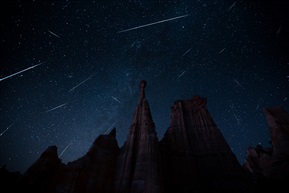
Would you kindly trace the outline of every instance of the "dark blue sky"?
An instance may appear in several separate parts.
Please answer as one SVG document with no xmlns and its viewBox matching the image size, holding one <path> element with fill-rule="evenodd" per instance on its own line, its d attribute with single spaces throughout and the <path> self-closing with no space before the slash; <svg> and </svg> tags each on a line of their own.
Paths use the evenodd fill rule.
<svg viewBox="0 0 289 193">
<path fill-rule="evenodd" d="M 139 82 L 143 79 L 147 81 L 146 95 L 149 102 L 159 139 L 161 139 L 169 125 L 170 108 L 175 100 L 188 99 L 197 94 L 207 98 L 207 107 L 225 138 L 242 165 L 247 147 L 260 144 L 266 147 L 271 145 L 268 127 L 262 108 L 281 105 L 288 113 L 289 83 L 289 9 L 287 1 L 211 0 L 171 0 L 75 1 L 71 0 L 51 1 L 1 1 L 1 11 L 0 108 L 0 166 L 6 165 L 9 170 L 24 172 L 40 155 L 48 146 L 57 145 L 60 157 L 64 163 L 75 160 L 85 154 L 96 137 L 116 127 L 119 146 L 125 142 L 139 95 Z M 128 31 L 122 31 L 139 26 L 144 26 Z"/>
</svg>

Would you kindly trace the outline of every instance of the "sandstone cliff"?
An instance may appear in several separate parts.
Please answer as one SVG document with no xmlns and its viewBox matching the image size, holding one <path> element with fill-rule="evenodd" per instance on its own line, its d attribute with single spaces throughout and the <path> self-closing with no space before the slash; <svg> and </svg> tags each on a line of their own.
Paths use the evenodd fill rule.
<svg viewBox="0 0 289 193">
<path fill-rule="evenodd" d="M 164 136 L 160 143 L 161 148 L 163 168 L 166 187 L 166 192 L 209 192 L 213 191 L 224 192 L 248 192 L 249 185 L 247 176 L 216 125 L 210 114 L 206 108 L 206 99 L 199 96 L 195 96 L 187 100 L 176 101 L 171 109 L 171 113 L 170 126 Z"/>
<path fill-rule="evenodd" d="M 140 94 L 126 141 L 120 149 L 117 143 L 115 127 L 109 134 L 101 135 L 97 137 L 86 154 L 75 161 L 64 164 L 59 158 L 56 145 L 48 147 L 35 162 L 27 170 L 24 174 L 8 172 L 3 166 L 0 171 L 0 186 L 9 192 L 54 193 L 175 193 L 206 193 L 211 192 L 234 193 L 254 193 L 278 190 L 278 187 L 285 188 L 288 180 L 289 168 L 289 114 L 279 107 L 265 108 L 264 111 L 267 119 L 273 147 L 264 148 L 259 146 L 255 148 L 248 148 L 246 162 L 243 166 L 240 165 L 206 107 L 207 99 L 199 96 L 194 96 L 190 99 L 175 101 L 171 109 L 171 116 L 169 126 L 163 137 L 159 142 L 148 102 L 145 95 L 146 81 L 140 81 Z"/>
</svg>

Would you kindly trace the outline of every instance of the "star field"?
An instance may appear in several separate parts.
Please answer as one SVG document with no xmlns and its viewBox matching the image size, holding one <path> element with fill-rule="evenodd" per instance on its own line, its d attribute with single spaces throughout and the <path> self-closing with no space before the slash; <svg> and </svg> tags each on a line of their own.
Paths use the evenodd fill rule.
<svg viewBox="0 0 289 193">
<path fill-rule="evenodd" d="M 96 137 L 116 127 L 118 144 L 122 146 L 127 136 L 139 94 L 139 80 L 147 80 L 146 97 L 149 103 L 159 139 L 161 139 L 169 125 L 170 115 L 170 108 L 175 100 L 188 99 L 197 94 L 207 98 L 207 107 L 220 130 L 241 164 L 244 160 L 247 147 L 261 145 L 268 148 L 270 139 L 268 127 L 262 108 L 281 105 L 288 113 L 289 83 L 289 10 L 288 1 L 210 0 L 166 0 L 80 1 L 73 0 L 49 1 L 7 1 L 1 2 L 1 21 L 0 96 L 0 166 L 6 165 L 9 170 L 24 172 L 41 154 L 49 146 L 54 145 L 58 146 L 58 154 L 64 163 L 75 160 L 85 154 Z"/>
</svg>

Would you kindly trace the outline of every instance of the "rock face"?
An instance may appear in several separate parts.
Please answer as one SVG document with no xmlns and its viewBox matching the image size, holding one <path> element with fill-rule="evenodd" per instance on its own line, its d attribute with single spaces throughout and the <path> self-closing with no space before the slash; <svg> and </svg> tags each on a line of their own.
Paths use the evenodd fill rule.
<svg viewBox="0 0 289 193">
<path fill-rule="evenodd" d="M 208 192 L 214 191 L 223 192 L 248 192 L 247 188 L 246 176 L 241 166 L 220 132 L 210 114 L 206 108 L 206 99 L 199 96 L 195 96 L 188 100 L 176 101 L 171 108 L 171 113 L 170 126 L 164 136 L 160 143 L 164 175 L 166 192 L 199 192 L 197 191 Z"/>
<path fill-rule="evenodd" d="M 117 176 L 115 184 L 115 193 L 161 193 L 162 191 L 160 163 L 160 155 L 159 151 L 157 134 L 155 130 L 155 125 L 152 119 L 150 110 L 149 105 L 145 97 L 145 90 L 146 82 L 141 80 L 140 85 L 140 95 L 136 109 L 134 113 L 134 117 L 130 128 L 128 137 L 118 157 L 117 168 Z"/>
<path fill-rule="evenodd" d="M 289 157 L 289 114 L 279 107 L 273 107 L 271 108 L 265 108 L 264 111 L 269 127 L 270 134 L 273 147 L 273 153 L 272 157 L 276 159 L 281 160 Z"/>
<path fill-rule="evenodd" d="M 19 181 L 17 188 L 22 191 L 27 192 L 32 192 L 38 193 L 36 192 L 46 193 L 50 191 L 54 184 L 55 178 L 57 175 L 58 171 L 62 164 L 59 158 L 58 159 L 57 148 L 56 146 L 50 146 L 42 153 L 40 157 L 35 163 L 31 165 L 23 175 L 23 176 Z"/>
<path fill-rule="evenodd" d="M 19 181 L 16 190 L 19 191 L 41 193 L 92 193 L 94 192 L 113 193 L 113 184 L 115 176 L 115 164 L 117 155 L 119 148 L 116 139 L 116 132 L 115 128 L 107 135 L 100 135 L 94 142 L 87 153 L 87 154 L 77 160 L 70 162 L 66 165 L 61 162 L 57 154 L 57 147 L 55 146 L 48 147 L 36 162 L 27 170 Z"/>
<path fill-rule="evenodd" d="M 280 187 L 284 188 L 289 178 L 289 115 L 282 109 L 278 107 L 268 108 L 264 110 L 269 126 L 272 143 L 272 147 L 266 148 L 259 146 L 255 148 L 248 148 L 246 162 L 242 167 L 237 160 L 214 121 L 206 107 L 206 99 L 196 95 L 190 99 L 175 101 L 171 109 L 170 125 L 160 142 L 158 139 L 148 102 L 145 96 L 146 81 L 140 81 L 140 95 L 126 141 L 120 149 L 117 143 L 115 128 L 108 134 L 98 136 L 95 140 L 86 154 L 77 160 L 65 164 L 59 159 L 56 146 L 51 146 L 46 149 L 35 163 L 30 166 L 24 174 L 8 172 L 4 167 L 0 171 L 0 187 L 7 189 L 11 192 L 52 193 L 174 193 L 209 193 L 213 192 L 232 193 L 256 193 L 276 190 Z"/>
<path fill-rule="evenodd" d="M 60 168 L 57 176 L 55 184 L 52 189 L 51 193 L 84 193 L 82 192 L 90 193 L 94 192 L 113 193 L 113 184 L 115 176 L 115 167 L 116 159 L 119 148 L 117 144 L 116 137 L 116 130 L 115 128 L 107 135 L 100 135 L 94 142 L 87 153 L 87 154 L 75 161 L 69 163 L 63 167 Z"/>
<path fill-rule="evenodd" d="M 272 186 L 286 186 L 288 182 L 289 178 L 289 114 L 285 110 L 280 107 L 276 107 L 266 108 L 263 109 L 269 126 L 269 131 L 272 144 L 272 147 L 266 147 L 258 146 L 254 148 L 250 146 L 247 150 L 246 160 L 245 161 L 244 166 L 253 177 L 256 182 L 267 188 L 276 189 L 276 188 Z"/>
</svg>

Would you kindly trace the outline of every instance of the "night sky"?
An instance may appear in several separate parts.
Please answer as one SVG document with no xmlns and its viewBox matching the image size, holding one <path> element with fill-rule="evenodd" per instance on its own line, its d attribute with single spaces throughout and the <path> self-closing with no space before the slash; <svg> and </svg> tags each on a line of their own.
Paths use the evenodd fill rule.
<svg viewBox="0 0 289 193">
<path fill-rule="evenodd" d="M 1 18 L 0 101 L 0 166 L 6 166 L 9 170 L 23 172 L 38 159 L 42 152 L 49 146 L 54 145 L 58 146 L 58 154 L 64 163 L 77 159 L 84 155 L 97 137 L 116 127 L 118 144 L 122 146 L 127 137 L 139 94 L 139 82 L 143 79 L 147 81 L 146 94 L 160 141 L 169 125 L 170 108 L 175 100 L 191 98 L 194 94 L 207 98 L 207 107 L 212 116 L 240 163 L 244 163 L 246 148 L 260 144 L 264 147 L 271 147 L 268 126 L 262 107 L 280 106 L 289 112 L 289 8 L 287 1 L 209 0 L 105 0 L 86 1 L 62 0 L 49 1 L 45 0 L 25 1 L 3 0 L 1 4 Z"/>
</svg>

